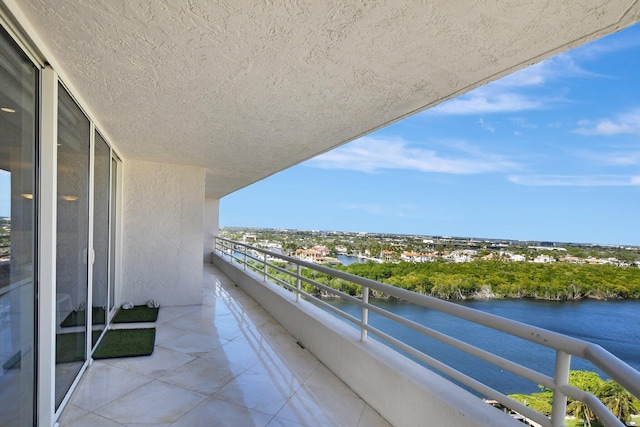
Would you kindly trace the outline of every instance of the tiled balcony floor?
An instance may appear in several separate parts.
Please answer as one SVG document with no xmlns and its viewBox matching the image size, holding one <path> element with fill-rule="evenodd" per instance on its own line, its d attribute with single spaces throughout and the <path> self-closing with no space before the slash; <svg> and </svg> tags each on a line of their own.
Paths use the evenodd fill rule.
<svg viewBox="0 0 640 427">
<path fill-rule="evenodd" d="M 205 265 L 203 303 L 196 306 L 161 307 L 158 320 L 154 325 L 157 329 L 156 346 L 152 356 L 95 361 L 86 372 L 60 419 L 60 426 L 134 426 L 138 425 L 175 426 L 389 426 L 384 419 L 335 376 L 308 351 L 299 347 L 294 339 L 271 316 L 212 265 Z"/>
</svg>

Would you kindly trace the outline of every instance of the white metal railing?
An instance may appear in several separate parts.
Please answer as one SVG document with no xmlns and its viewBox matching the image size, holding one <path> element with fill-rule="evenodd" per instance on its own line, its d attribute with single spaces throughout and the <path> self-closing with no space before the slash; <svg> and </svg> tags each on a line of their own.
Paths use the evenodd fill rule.
<svg viewBox="0 0 640 427">
<path fill-rule="evenodd" d="M 640 373 L 598 345 L 435 298 L 419 294 L 330 268 L 216 236 L 215 251 L 222 256 L 227 255 L 230 262 L 239 263 L 243 269 L 256 273 L 296 294 L 296 301 L 303 297 L 360 327 L 362 341 L 366 341 L 369 333 L 476 391 L 486 397 L 497 401 L 504 406 L 543 426 L 558 427 L 565 425 L 567 397 L 587 404 L 605 426 L 624 426 L 602 402 L 593 395 L 568 385 L 571 357 L 575 356 L 588 360 L 636 397 L 640 399 Z M 448 314 L 549 348 L 556 351 L 554 377 L 548 376 L 524 366 L 395 314 L 368 302 L 369 290 L 375 290 L 402 300 Z M 368 321 L 369 310 L 391 320 L 531 381 L 553 391 L 552 414 L 548 417 L 512 399 L 490 387 L 372 326 Z M 362 286 L 362 297 L 357 298 L 301 275 L 301 268 L 306 268 Z M 362 310 L 361 320 L 302 290 L 302 281 L 358 305 Z M 269 269 L 292 277 L 295 286 L 270 273 Z M 295 265 L 295 269 L 286 269 L 275 264 L 269 259 L 282 261 Z"/>
</svg>

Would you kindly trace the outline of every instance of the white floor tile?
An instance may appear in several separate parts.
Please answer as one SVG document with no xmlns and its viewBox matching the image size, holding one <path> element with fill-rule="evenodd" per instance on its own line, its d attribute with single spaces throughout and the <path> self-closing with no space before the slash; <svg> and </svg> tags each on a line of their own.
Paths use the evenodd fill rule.
<svg viewBox="0 0 640 427">
<path fill-rule="evenodd" d="M 206 396 L 158 381 L 154 381 L 96 410 L 97 414 L 122 424 L 132 423 L 157 425 L 163 423 L 173 423 L 204 400 Z"/>
<path fill-rule="evenodd" d="M 300 386 L 299 382 L 295 380 L 291 381 L 277 377 L 267 375 L 263 373 L 250 372 L 248 371 L 236 377 L 234 381 L 230 383 L 218 392 L 214 394 L 214 397 L 252 409 L 267 413 L 274 416 L 284 405 Z"/>
<path fill-rule="evenodd" d="M 213 350 L 228 342 L 228 340 L 211 334 L 207 335 L 194 332 L 185 332 L 179 336 L 161 345 L 163 347 L 172 350 L 188 354 L 195 353 L 205 353 Z"/>
<path fill-rule="evenodd" d="M 188 413 L 175 422 L 172 426 L 181 427 L 207 426 L 226 427 L 252 426 L 257 427 L 266 426 L 272 418 L 272 415 L 267 414 L 225 401 L 214 398 L 209 398 L 193 409 Z"/>
<path fill-rule="evenodd" d="M 88 426 L 97 427 L 120 427 L 124 425 L 119 423 L 112 420 L 98 415 L 93 413 L 90 413 L 78 419 L 73 422 L 68 424 L 60 422 L 60 426 L 63 427 L 67 426 L 70 427 L 84 427 Z"/>
<path fill-rule="evenodd" d="M 131 372 L 117 367 L 96 361 L 95 361 L 86 371 L 81 381 L 80 385 L 74 393 L 71 399 L 72 404 L 89 411 L 92 411 L 152 381 L 149 377 Z"/>
<path fill-rule="evenodd" d="M 105 363 L 136 373 L 156 378 L 166 374 L 195 359 L 195 357 L 184 353 L 171 350 L 156 346 L 152 355 L 148 356 L 116 359 L 103 359 Z"/>
<path fill-rule="evenodd" d="M 185 389 L 208 395 L 218 391 L 232 381 L 239 373 L 223 363 L 217 363 L 213 358 L 205 357 L 198 358 L 167 374 L 159 378 L 160 381 L 175 385 Z"/>
<path fill-rule="evenodd" d="M 158 321 L 151 325 L 156 327 L 156 346 L 152 356 L 95 361 L 87 371 L 60 419 L 62 425 L 131 426 L 280 426 L 284 427 L 317 426 L 371 426 L 389 427 L 388 423 L 355 394 L 307 350 L 300 347 L 291 335 L 251 298 L 211 265 L 206 265 L 204 275 L 203 306 L 161 307 Z"/>
</svg>

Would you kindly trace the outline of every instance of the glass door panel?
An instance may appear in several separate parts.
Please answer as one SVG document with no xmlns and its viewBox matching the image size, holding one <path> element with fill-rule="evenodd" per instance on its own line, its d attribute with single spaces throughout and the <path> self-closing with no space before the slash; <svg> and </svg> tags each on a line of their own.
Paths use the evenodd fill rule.
<svg viewBox="0 0 640 427">
<path fill-rule="evenodd" d="M 95 254 L 95 260 L 93 266 L 92 297 L 92 315 L 93 345 L 98 337 L 100 332 L 105 328 L 108 310 L 109 274 L 109 208 L 111 153 L 110 148 L 100 134 L 96 131 L 95 136 L 94 167 L 94 201 L 93 246 Z"/>
<path fill-rule="evenodd" d="M 90 145 L 90 122 L 61 84 L 59 88 L 58 121 L 57 174 L 57 237 L 56 280 L 57 306 L 55 399 L 57 409 L 79 372 L 86 358 L 86 324 L 88 277 L 87 258 L 89 215 L 89 167 Z"/>
<path fill-rule="evenodd" d="M 109 311 L 111 312 L 115 306 L 116 271 L 116 251 L 117 221 L 116 222 L 117 205 L 118 178 L 120 171 L 120 160 L 115 157 L 111 157 L 111 193 L 110 216 L 110 239 L 109 278 Z"/>
<path fill-rule="evenodd" d="M 0 426 L 27 426 L 34 425 L 35 370 L 34 366 L 35 318 L 34 273 L 34 223 L 35 182 L 34 161 L 36 142 L 36 93 L 38 73 L 32 63 L 26 58 L 4 30 L 0 26 Z"/>
</svg>

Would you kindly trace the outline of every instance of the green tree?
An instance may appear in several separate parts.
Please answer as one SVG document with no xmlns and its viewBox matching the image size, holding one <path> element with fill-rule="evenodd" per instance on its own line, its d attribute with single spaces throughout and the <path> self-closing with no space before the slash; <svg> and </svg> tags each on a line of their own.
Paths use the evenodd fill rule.
<svg viewBox="0 0 640 427">
<path fill-rule="evenodd" d="M 602 402 L 617 418 L 623 422 L 629 421 L 632 415 L 638 414 L 638 409 L 633 395 L 616 382 L 610 380 L 602 383 L 598 390 L 596 395 Z"/>
<path fill-rule="evenodd" d="M 569 384 L 575 387 L 590 393 L 596 395 L 603 383 L 603 381 L 597 373 L 589 371 L 571 371 L 569 377 Z M 567 413 L 583 420 L 585 426 L 591 426 L 591 421 L 595 420 L 595 415 L 589 406 L 580 401 L 570 400 L 567 407 Z"/>
</svg>

